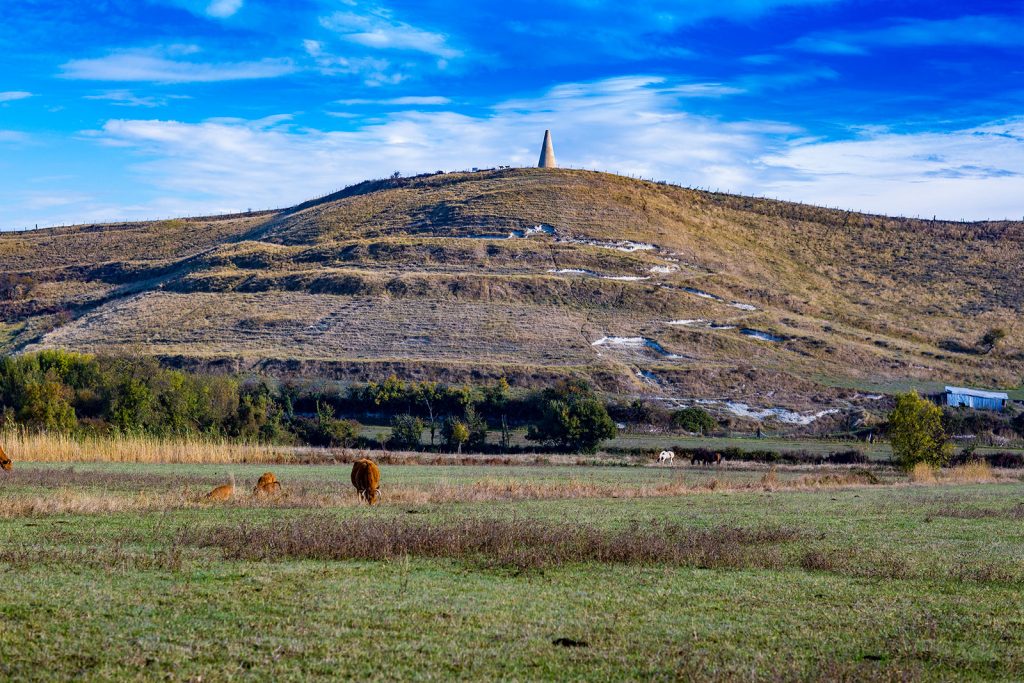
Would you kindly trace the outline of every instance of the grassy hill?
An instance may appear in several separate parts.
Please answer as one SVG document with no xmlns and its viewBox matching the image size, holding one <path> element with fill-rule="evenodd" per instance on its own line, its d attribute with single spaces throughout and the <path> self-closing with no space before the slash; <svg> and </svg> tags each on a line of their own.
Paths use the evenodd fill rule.
<svg viewBox="0 0 1024 683">
<path fill-rule="evenodd" d="M 1024 375 L 1024 277 L 1024 224 L 1016 222 L 958 223 L 881 217 L 768 200 L 702 192 L 587 171 L 510 169 L 367 182 L 285 211 L 196 219 L 52 229 L 0 236 L 0 344 L 6 350 L 46 347 L 155 354 L 176 365 L 361 379 L 388 374 L 461 381 L 504 375 L 523 385 L 571 374 L 586 375 L 604 389 L 626 395 L 719 399 L 807 410 L 858 401 L 858 391 L 944 381 L 1016 388 Z M 979 353 L 975 342 L 992 327 L 1006 328 L 1009 337 L 991 353 Z"/>
</svg>

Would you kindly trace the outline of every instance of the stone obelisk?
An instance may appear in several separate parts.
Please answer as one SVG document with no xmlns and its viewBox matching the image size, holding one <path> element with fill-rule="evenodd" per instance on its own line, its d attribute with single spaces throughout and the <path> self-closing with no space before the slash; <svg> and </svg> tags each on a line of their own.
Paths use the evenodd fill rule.
<svg viewBox="0 0 1024 683">
<path fill-rule="evenodd" d="M 553 148 L 551 137 L 550 130 L 546 130 L 538 165 L 539 168 L 557 168 L 557 164 Z"/>
</svg>

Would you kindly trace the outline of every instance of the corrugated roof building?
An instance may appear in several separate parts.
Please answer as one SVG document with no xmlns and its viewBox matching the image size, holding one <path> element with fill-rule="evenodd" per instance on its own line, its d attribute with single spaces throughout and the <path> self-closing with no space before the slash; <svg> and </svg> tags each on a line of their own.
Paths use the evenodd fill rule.
<svg viewBox="0 0 1024 683">
<path fill-rule="evenodd" d="M 959 387 L 945 386 L 945 393 L 946 405 L 953 407 L 968 407 L 976 409 L 1001 411 L 1005 409 L 1008 398 L 1008 393 L 987 391 Z"/>
</svg>

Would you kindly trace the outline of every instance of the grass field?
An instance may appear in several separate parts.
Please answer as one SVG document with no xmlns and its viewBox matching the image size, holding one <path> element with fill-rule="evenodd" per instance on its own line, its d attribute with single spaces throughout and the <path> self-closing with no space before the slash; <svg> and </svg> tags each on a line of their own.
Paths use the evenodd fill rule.
<svg viewBox="0 0 1024 683">
<path fill-rule="evenodd" d="M 265 465 L 18 464 L 0 479 L 0 678 L 11 680 L 237 680 L 367 679 L 586 680 L 881 680 L 1020 679 L 1024 674 L 1024 482 L 1004 473 L 995 482 L 913 486 L 893 470 L 875 470 L 880 484 L 852 483 L 839 470 L 442 466 L 383 466 L 383 504 L 372 509 L 356 505 L 345 466 L 273 466 L 286 489 L 282 499 L 254 502 L 243 492 L 231 503 L 204 503 L 198 495 L 232 475 L 246 492 Z M 93 503 L 77 509 L 22 505 L 47 500 Z M 543 496 L 516 498 L 509 491 L 542 492 Z"/>
</svg>

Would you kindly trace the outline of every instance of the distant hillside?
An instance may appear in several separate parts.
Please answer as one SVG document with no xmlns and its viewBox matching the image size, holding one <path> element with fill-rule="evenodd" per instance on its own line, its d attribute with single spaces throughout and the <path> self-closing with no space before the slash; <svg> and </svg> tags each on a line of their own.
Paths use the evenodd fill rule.
<svg viewBox="0 0 1024 683">
<path fill-rule="evenodd" d="M 0 343 L 8 350 L 45 347 L 155 354 L 177 365 L 362 379 L 396 373 L 458 381 L 504 375 L 524 385 L 576 373 L 617 394 L 728 400 L 808 410 L 860 401 L 857 391 L 943 380 L 1016 388 L 1024 375 L 1024 224 L 1017 222 L 958 223 L 897 219 L 698 191 L 580 170 L 510 169 L 368 182 L 280 213 L 69 228 L 0 235 Z M 989 354 L 975 344 L 993 326 L 1007 329 L 1007 339 Z"/>
</svg>

